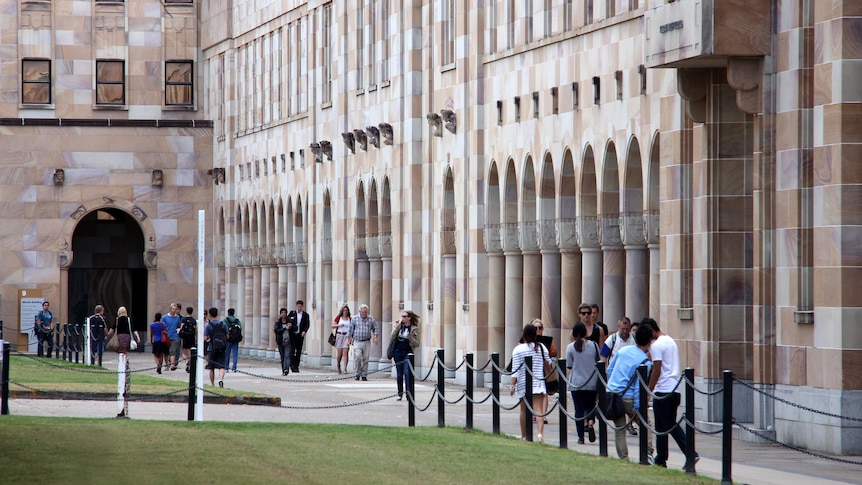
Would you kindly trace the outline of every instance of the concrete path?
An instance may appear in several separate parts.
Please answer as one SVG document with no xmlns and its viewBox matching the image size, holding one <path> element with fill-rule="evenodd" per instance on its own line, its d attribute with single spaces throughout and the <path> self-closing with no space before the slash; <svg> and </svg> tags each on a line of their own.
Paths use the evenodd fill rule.
<svg viewBox="0 0 862 485">
<path fill-rule="evenodd" d="M 225 378 L 226 388 L 267 394 L 281 398 L 281 407 L 207 404 L 203 405 L 203 421 L 220 421 L 307 422 L 403 426 L 408 426 L 408 401 L 396 401 L 396 383 L 389 373 L 371 374 L 367 382 L 355 381 L 351 375 L 341 375 L 327 370 L 302 368 L 300 373 L 282 377 L 278 363 L 244 358 L 240 364 L 238 373 L 228 373 Z M 831 461 L 774 445 L 758 444 L 734 440 L 732 474 L 734 483 L 754 484 L 831 484 L 862 483 L 862 466 Z M 10 399 L 10 412 L 14 415 L 44 415 L 74 417 L 114 417 L 118 411 L 116 401 L 73 401 L 38 399 Z M 175 403 L 132 402 L 129 406 L 131 419 L 186 420 L 188 413 L 188 405 Z M 721 437 L 699 434 L 696 438 L 700 460 L 697 465 L 697 474 L 721 479 Z M 491 404 L 474 404 L 473 427 L 492 432 Z M 464 400 L 457 404 L 445 406 L 445 426 L 464 427 L 466 423 Z M 501 433 L 519 436 L 518 411 L 501 411 Z M 581 453 L 598 454 L 598 442 L 578 446 L 573 422 L 568 422 L 568 448 Z M 546 446 L 559 446 L 559 418 L 555 411 L 543 433 Z M 416 412 L 416 426 L 438 426 L 436 397 L 426 412 Z M 434 393 L 434 382 L 417 382 L 417 403 L 423 407 L 429 403 Z M 131 356 L 132 370 L 153 367 L 152 355 L 136 353 Z M 672 441 L 668 467 L 681 468 L 685 459 Z M 161 374 L 164 378 L 187 381 L 189 375 L 181 369 Z M 629 453 L 634 461 L 638 456 L 637 437 L 629 437 Z M 459 396 L 463 388 L 446 382 L 447 396 Z M 107 354 L 104 366 L 109 369 L 116 368 L 116 354 Z M 510 408 L 516 401 L 505 392 L 500 401 Z M 613 433 L 609 431 L 608 452 L 614 458 Z M 476 389 L 475 398 L 482 399 L 489 391 L 485 389 Z M 838 458 L 862 463 L 862 456 Z M 147 373 L 157 376 L 154 370 Z"/>
</svg>

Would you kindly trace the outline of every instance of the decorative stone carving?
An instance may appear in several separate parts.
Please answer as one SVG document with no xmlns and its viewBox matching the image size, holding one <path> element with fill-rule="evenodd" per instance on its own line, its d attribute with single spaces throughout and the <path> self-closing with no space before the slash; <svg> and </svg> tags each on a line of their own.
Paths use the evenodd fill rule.
<svg viewBox="0 0 862 485">
<path fill-rule="evenodd" d="M 558 219 L 556 223 L 557 225 L 556 232 L 557 244 L 560 249 L 578 249 L 578 244 L 576 220 L 574 219 Z"/>
<path fill-rule="evenodd" d="M 240 250 L 237 250 L 233 251 L 233 258 L 235 265 L 235 266 L 240 267 L 244 266 L 244 256 L 242 251 Z"/>
<path fill-rule="evenodd" d="M 620 219 L 619 214 L 613 214 L 609 215 L 603 215 L 599 220 L 599 239 L 602 246 L 616 246 L 622 244 L 620 233 Z"/>
<path fill-rule="evenodd" d="M 428 122 L 431 127 L 431 132 L 432 136 L 438 137 L 442 137 L 442 120 L 440 115 L 436 113 L 429 113 L 426 117 Z"/>
<path fill-rule="evenodd" d="M 322 140 L 318 143 L 320 144 L 321 150 L 326 157 L 331 161 L 332 159 L 332 145 L 330 141 L 326 140 Z"/>
<path fill-rule="evenodd" d="M 372 125 L 367 127 L 366 126 L 367 138 L 368 136 L 368 141 L 373 147 L 378 148 L 380 147 L 380 131 L 376 126 Z"/>
<path fill-rule="evenodd" d="M 269 247 L 263 246 L 258 248 L 258 252 L 260 260 L 260 264 L 265 265 L 269 265 L 271 262 L 271 253 Z"/>
<path fill-rule="evenodd" d="M 360 237 L 355 237 L 354 239 L 355 249 L 355 253 L 357 258 L 367 258 L 366 243 L 366 239 L 365 235 Z"/>
<path fill-rule="evenodd" d="M 588 216 L 581 216 L 577 218 L 577 240 L 579 248 L 598 248 L 600 243 L 598 224 L 598 220 L 596 217 Z"/>
<path fill-rule="evenodd" d="M 366 237 L 366 253 L 369 258 L 380 258 L 379 241 L 376 235 L 371 235 Z"/>
<path fill-rule="evenodd" d="M 151 184 L 155 187 L 163 187 L 164 181 L 164 175 L 162 170 L 158 169 L 154 169 L 152 172 L 152 179 Z"/>
<path fill-rule="evenodd" d="M 700 69 L 682 68 L 677 70 L 677 89 L 682 98 L 686 100 L 686 112 L 693 121 L 701 123 L 705 122 L 706 118 L 706 100 L 707 90 L 710 85 L 710 71 L 707 69 Z"/>
<path fill-rule="evenodd" d="M 135 205 L 132 209 L 131 211 L 133 215 L 137 218 L 142 221 L 146 219 L 147 219 L 147 215 L 139 206 Z"/>
<path fill-rule="evenodd" d="M 456 254 L 456 234 L 455 227 L 442 227 L 440 235 L 441 249 L 442 254 Z"/>
<path fill-rule="evenodd" d="M 744 112 L 751 114 L 758 114 L 762 112 L 762 91 L 760 88 L 760 81 L 763 77 L 762 70 L 762 58 L 758 57 L 731 57 L 728 59 L 727 76 L 728 83 L 736 92 L 736 99 L 737 107 Z"/>
<path fill-rule="evenodd" d="M 322 150 L 320 144 L 317 142 L 313 142 L 310 144 L 310 148 L 314 156 L 314 161 L 317 163 L 322 163 L 323 160 L 322 155 Z"/>
<path fill-rule="evenodd" d="M 295 259 L 296 263 L 307 263 L 306 254 L 306 242 L 302 241 L 300 242 L 294 243 L 295 255 Z"/>
<path fill-rule="evenodd" d="M 77 220 L 81 217 L 86 214 L 87 210 L 86 209 L 83 205 L 81 205 L 71 214 L 70 218 Z"/>
<path fill-rule="evenodd" d="M 537 220 L 538 227 L 539 247 L 541 249 L 553 249 L 557 247 L 556 222 L 555 220 Z"/>
<path fill-rule="evenodd" d="M 59 251 L 59 266 L 62 268 L 70 268 L 73 261 L 73 253 L 70 251 L 64 251 Z"/>
<path fill-rule="evenodd" d="M 393 133 L 393 129 L 390 123 L 386 123 L 379 124 L 380 133 L 383 139 L 383 145 L 392 145 L 394 137 Z"/>
<path fill-rule="evenodd" d="M 63 186 L 65 182 L 65 174 L 64 169 L 56 169 L 53 175 L 53 184 L 56 186 Z"/>
<path fill-rule="evenodd" d="M 520 233 L 521 247 L 523 251 L 538 251 L 539 247 L 538 229 L 536 221 L 523 221 L 519 224 L 521 225 Z"/>
<path fill-rule="evenodd" d="M 502 246 L 504 251 L 520 251 L 520 223 L 506 223 L 501 225 Z"/>
<path fill-rule="evenodd" d="M 296 251 L 294 242 L 290 242 L 285 245 L 285 263 L 291 264 L 296 262 Z"/>
<path fill-rule="evenodd" d="M 354 134 L 350 132 L 345 132 L 347 133 L 342 133 L 342 137 L 345 144 L 350 153 L 355 153 L 355 143 Z"/>
<path fill-rule="evenodd" d="M 638 212 L 636 213 L 624 213 L 620 215 L 619 220 L 620 236 L 621 240 L 624 245 L 644 245 L 646 241 L 644 237 L 643 226 L 644 222 L 642 213 Z"/>
<path fill-rule="evenodd" d="M 456 115 L 453 110 L 445 109 L 440 111 L 440 113 L 446 129 L 452 133 L 456 133 L 457 123 Z"/>
<path fill-rule="evenodd" d="M 649 245 L 659 244 L 660 228 L 660 220 L 658 211 L 648 211 L 643 214 L 644 232 L 645 242 Z"/>
<path fill-rule="evenodd" d="M 392 238 L 391 233 L 382 233 L 378 236 L 378 240 L 380 255 L 383 258 L 392 258 Z"/>
<path fill-rule="evenodd" d="M 489 253 L 502 252 L 501 227 L 497 224 L 490 224 L 485 226 L 484 231 L 484 237 L 483 239 L 485 251 Z"/>
<path fill-rule="evenodd" d="M 157 251 L 153 250 L 147 250 L 144 257 L 145 265 L 148 269 L 156 269 L 158 261 L 157 256 L 158 256 Z"/>
<path fill-rule="evenodd" d="M 367 136 L 365 131 L 358 129 L 353 130 L 354 137 L 356 141 L 361 149 L 367 151 Z"/>
<path fill-rule="evenodd" d="M 285 262 L 285 252 L 286 250 L 284 245 L 279 245 L 275 247 L 274 257 L 275 255 L 275 263 L 278 264 L 284 264 Z"/>
</svg>

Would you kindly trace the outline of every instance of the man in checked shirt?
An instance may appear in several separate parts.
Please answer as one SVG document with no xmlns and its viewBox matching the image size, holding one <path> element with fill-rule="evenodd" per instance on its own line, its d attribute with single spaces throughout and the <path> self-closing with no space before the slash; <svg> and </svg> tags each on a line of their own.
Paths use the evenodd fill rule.
<svg viewBox="0 0 862 485">
<path fill-rule="evenodd" d="M 362 304 L 359 308 L 359 315 L 352 317 L 352 326 L 348 333 L 348 340 L 349 344 L 354 346 L 354 357 L 356 373 L 355 380 L 367 381 L 368 369 L 368 363 L 371 349 L 370 342 L 373 337 L 373 342 L 376 346 L 378 342 L 378 326 L 376 320 L 368 314 L 368 305 Z"/>
</svg>

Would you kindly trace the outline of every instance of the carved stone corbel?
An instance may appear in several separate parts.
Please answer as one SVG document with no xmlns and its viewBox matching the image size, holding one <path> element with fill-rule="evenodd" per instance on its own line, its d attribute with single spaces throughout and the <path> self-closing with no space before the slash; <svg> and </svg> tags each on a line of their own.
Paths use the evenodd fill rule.
<svg viewBox="0 0 862 485">
<path fill-rule="evenodd" d="M 762 91 L 760 85 L 762 77 L 762 58 L 758 57 L 731 57 L 728 59 L 727 74 L 728 83 L 736 92 L 736 100 L 737 106 L 741 111 L 751 114 L 757 114 L 762 112 Z"/>
<path fill-rule="evenodd" d="M 331 162 L 332 158 L 332 145 L 330 141 L 326 140 L 322 140 L 319 142 L 321 149 L 322 152 Z"/>
<path fill-rule="evenodd" d="M 355 141 L 354 134 L 350 132 L 346 132 L 341 134 L 344 142 L 350 153 L 355 153 Z"/>
<path fill-rule="evenodd" d="M 686 109 L 687 113 L 692 120 L 699 123 L 704 123 L 706 120 L 706 98 L 710 82 L 710 73 L 709 69 L 677 69 L 677 85 L 678 91 L 681 96 L 686 102 Z"/>
<path fill-rule="evenodd" d="M 367 133 L 368 141 L 373 147 L 378 148 L 380 147 L 380 132 L 377 126 L 372 125 L 365 128 Z"/>
<path fill-rule="evenodd" d="M 356 128 L 353 132 L 354 137 L 360 148 L 367 151 L 367 137 L 365 131 Z"/>
<path fill-rule="evenodd" d="M 393 129 L 390 123 L 382 123 L 378 125 L 381 135 L 383 139 L 383 145 L 392 145 L 394 137 L 393 133 Z"/>
<path fill-rule="evenodd" d="M 430 126 L 431 126 L 432 136 L 438 137 L 442 137 L 442 120 L 439 114 L 435 113 L 429 113 L 426 118 Z"/>
<path fill-rule="evenodd" d="M 456 115 L 453 110 L 445 109 L 440 111 L 440 113 L 446 129 L 452 133 L 456 133 L 457 123 Z"/>
</svg>

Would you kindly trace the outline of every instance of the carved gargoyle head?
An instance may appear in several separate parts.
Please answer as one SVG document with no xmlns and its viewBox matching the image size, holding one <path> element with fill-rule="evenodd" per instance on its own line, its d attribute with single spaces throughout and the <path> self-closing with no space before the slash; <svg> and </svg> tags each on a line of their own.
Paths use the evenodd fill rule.
<svg viewBox="0 0 862 485">
<path fill-rule="evenodd" d="M 382 123 L 377 126 L 379 126 L 380 133 L 383 139 L 383 145 L 393 145 L 393 129 L 390 123 Z"/>
<path fill-rule="evenodd" d="M 429 113 L 426 117 L 427 120 L 432 129 L 432 136 L 441 137 L 442 135 L 442 121 L 440 115 L 436 113 Z"/>
<path fill-rule="evenodd" d="M 359 145 L 362 150 L 367 150 L 367 137 L 365 131 L 356 128 L 353 132 L 355 138 Z"/>
<path fill-rule="evenodd" d="M 350 152 L 351 153 L 355 153 L 355 143 L 354 134 L 351 132 L 342 133 L 342 137 L 345 144 Z"/>
<path fill-rule="evenodd" d="M 370 144 L 376 148 L 380 148 L 380 134 L 379 130 L 376 126 L 372 125 L 365 128 L 368 136 L 368 140 Z"/>
<path fill-rule="evenodd" d="M 332 160 L 332 146 L 330 141 L 326 140 L 319 141 L 322 153 L 330 160 Z"/>
<path fill-rule="evenodd" d="M 319 143 L 317 142 L 313 142 L 310 144 L 310 148 L 314 156 L 314 159 L 316 163 L 322 163 L 322 150 Z"/>
<path fill-rule="evenodd" d="M 453 110 L 443 109 L 440 113 L 443 120 L 445 124 L 445 128 L 452 133 L 455 133 L 457 125 L 456 115 Z"/>
</svg>

